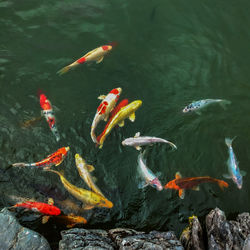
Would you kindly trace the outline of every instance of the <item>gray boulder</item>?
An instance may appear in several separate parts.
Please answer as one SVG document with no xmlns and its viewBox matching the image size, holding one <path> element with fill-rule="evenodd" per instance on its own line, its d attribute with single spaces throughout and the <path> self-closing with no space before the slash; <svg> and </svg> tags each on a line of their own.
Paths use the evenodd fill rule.
<svg viewBox="0 0 250 250">
<path fill-rule="evenodd" d="M 22 250 L 26 249 L 39 250 L 49 250 L 51 249 L 47 241 L 44 237 L 37 233 L 20 225 L 17 220 L 7 208 L 5 208 L 0 211 L 0 249 L 3 250 Z"/>
</svg>

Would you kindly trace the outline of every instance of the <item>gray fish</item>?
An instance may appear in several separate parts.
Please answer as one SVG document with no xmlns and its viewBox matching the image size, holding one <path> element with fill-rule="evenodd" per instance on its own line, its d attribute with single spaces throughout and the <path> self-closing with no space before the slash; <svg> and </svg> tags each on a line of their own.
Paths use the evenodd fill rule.
<svg viewBox="0 0 250 250">
<path fill-rule="evenodd" d="M 161 138 L 146 136 L 140 136 L 140 132 L 137 132 L 134 137 L 126 138 L 123 142 L 122 140 L 122 145 L 125 146 L 132 146 L 136 148 L 138 150 L 142 149 L 141 148 L 140 146 L 150 145 L 156 143 L 165 143 L 169 144 L 172 148 L 177 149 L 176 145 L 174 144 L 173 143 Z"/>
</svg>

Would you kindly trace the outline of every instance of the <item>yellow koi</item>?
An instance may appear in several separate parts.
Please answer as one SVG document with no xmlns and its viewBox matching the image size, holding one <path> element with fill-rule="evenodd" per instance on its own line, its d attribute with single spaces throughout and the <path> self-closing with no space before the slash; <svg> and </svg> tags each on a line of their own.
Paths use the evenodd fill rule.
<svg viewBox="0 0 250 250">
<path fill-rule="evenodd" d="M 76 198 L 86 204 L 84 207 L 85 210 L 91 209 L 95 207 L 102 207 L 111 208 L 113 207 L 113 203 L 102 196 L 91 191 L 81 188 L 79 188 L 75 186 L 65 179 L 65 178 L 62 173 L 61 173 L 57 171 L 48 169 L 47 171 L 56 173 L 60 178 L 62 183 L 67 191 L 71 194 Z"/>
<path fill-rule="evenodd" d="M 122 107 L 119 111 L 113 118 L 110 122 L 108 127 L 106 128 L 105 132 L 101 138 L 100 139 L 99 144 L 99 148 L 103 148 L 103 144 L 107 136 L 116 125 L 118 125 L 121 127 L 125 126 L 124 125 L 124 120 L 127 118 L 129 118 L 133 123 L 135 119 L 135 111 L 142 105 L 142 101 L 141 100 L 137 100 L 135 101 L 134 101 L 124 107 Z"/>
</svg>

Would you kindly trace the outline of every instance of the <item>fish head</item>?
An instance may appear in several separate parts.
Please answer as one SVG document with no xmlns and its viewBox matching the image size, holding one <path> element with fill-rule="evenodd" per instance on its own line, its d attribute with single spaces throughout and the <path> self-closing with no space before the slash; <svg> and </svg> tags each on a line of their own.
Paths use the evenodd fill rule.
<svg viewBox="0 0 250 250">
<path fill-rule="evenodd" d="M 79 154 L 75 154 L 75 160 L 76 164 L 80 164 L 82 160 L 81 156 Z"/>
<path fill-rule="evenodd" d="M 178 189 L 176 187 L 175 180 L 173 180 L 169 182 L 163 187 L 166 189 Z"/>
<path fill-rule="evenodd" d="M 101 207 L 112 208 L 113 207 L 113 203 L 107 199 L 103 197 L 102 198 L 100 201 L 99 206 Z"/>
<path fill-rule="evenodd" d="M 155 188 L 159 191 L 161 191 L 163 188 L 158 178 L 153 179 L 150 183 L 151 185 L 151 186 Z"/>
<path fill-rule="evenodd" d="M 112 50 L 112 46 L 110 45 L 103 45 L 102 48 L 104 51 L 111 51 Z"/>
<path fill-rule="evenodd" d="M 132 110 L 136 111 L 142 104 L 142 101 L 141 100 L 138 100 L 134 101 L 131 103 L 127 105 L 130 105 Z"/>
<path fill-rule="evenodd" d="M 122 88 L 118 87 L 118 88 L 113 89 L 109 92 L 115 95 L 120 95 L 122 91 Z"/>
<path fill-rule="evenodd" d="M 124 140 L 122 142 L 123 147 L 124 146 L 133 146 L 133 139 L 128 138 Z"/>
</svg>

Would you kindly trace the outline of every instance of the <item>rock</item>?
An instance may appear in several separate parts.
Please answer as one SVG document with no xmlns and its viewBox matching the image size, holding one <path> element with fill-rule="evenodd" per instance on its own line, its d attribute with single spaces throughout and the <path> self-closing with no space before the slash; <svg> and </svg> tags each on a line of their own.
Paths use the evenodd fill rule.
<svg viewBox="0 0 250 250">
<path fill-rule="evenodd" d="M 248 213 L 244 213 L 237 216 L 237 221 L 227 221 L 224 212 L 217 208 L 209 213 L 206 217 L 206 224 L 208 243 L 208 249 L 216 249 L 220 250 L 225 249 L 232 249 L 237 250 L 243 249 L 244 243 L 247 247 L 248 243 L 247 238 L 250 234 L 250 217 Z"/>
<path fill-rule="evenodd" d="M 5 250 L 9 249 L 14 250 L 28 249 L 37 250 L 47 250 L 51 249 L 47 241 L 44 237 L 37 233 L 20 225 L 17 220 L 7 208 L 5 208 L 1 210 L 0 215 L 0 226 L 1 224 L 0 233 L 0 248 L 1 250 Z"/>
<path fill-rule="evenodd" d="M 134 230 L 130 229 L 125 229 L 119 228 L 117 229 L 109 230 L 109 234 L 116 244 L 120 250 L 146 249 L 148 250 L 153 249 L 158 250 L 169 249 L 182 250 L 184 249 L 181 244 L 177 239 L 173 232 L 164 232 L 152 231 L 148 234 L 147 234 L 143 232 L 138 232 Z"/>
<path fill-rule="evenodd" d="M 75 228 L 70 230 L 62 231 L 62 233 L 61 231 L 62 239 L 59 243 L 59 250 L 77 249 L 78 250 L 85 249 L 85 250 L 89 249 L 102 250 L 111 250 L 115 249 L 115 245 L 109 237 L 107 231 L 103 230 L 90 230 Z"/>
<path fill-rule="evenodd" d="M 189 217 L 189 226 L 183 230 L 183 231 L 180 237 L 180 240 L 182 244 L 186 250 L 190 250 L 194 249 L 195 250 L 201 250 L 205 249 L 203 239 L 203 232 L 199 221 L 197 217 L 195 216 L 191 216 L 193 217 Z"/>
</svg>

